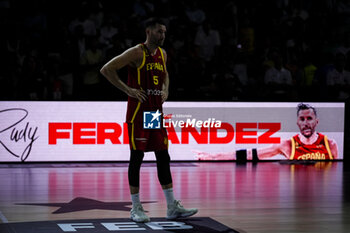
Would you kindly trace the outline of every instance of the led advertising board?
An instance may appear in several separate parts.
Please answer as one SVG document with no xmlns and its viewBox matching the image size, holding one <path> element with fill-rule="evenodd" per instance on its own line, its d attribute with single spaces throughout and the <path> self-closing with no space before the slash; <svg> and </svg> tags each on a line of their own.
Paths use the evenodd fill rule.
<svg viewBox="0 0 350 233">
<path fill-rule="evenodd" d="M 163 126 L 167 129 L 170 155 L 173 161 L 191 161 L 212 159 L 221 160 L 235 160 L 237 150 L 245 150 L 249 160 L 254 152 L 262 160 L 275 160 L 298 159 L 306 160 L 343 159 L 344 127 L 345 103 L 306 103 L 298 110 L 300 103 L 242 102 L 166 102 L 163 107 L 163 112 L 144 112 L 144 130 L 153 130 Z M 130 152 L 127 123 L 125 123 L 127 102 L 67 102 L 1 101 L 0 106 L 0 162 L 24 162 L 107 161 L 128 161 Z M 156 160 L 152 152 L 147 152 L 144 160 Z"/>
</svg>

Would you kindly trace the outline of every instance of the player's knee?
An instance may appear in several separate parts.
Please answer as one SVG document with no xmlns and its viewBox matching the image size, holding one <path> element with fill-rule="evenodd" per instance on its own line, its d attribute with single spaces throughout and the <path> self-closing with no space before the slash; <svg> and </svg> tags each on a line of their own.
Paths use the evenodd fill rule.
<svg viewBox="0 0 350 233">
<path fill-rule="evenodd" d="M 170 157 L 168 151 L 169 150 L 163 150 L 161 151 L 156 151 L 155 154 L 157 163 L 159 162 L 163 164 L 168 163 L 170 163 Z"/>
<path fill-rule="evenodd" d="M 170 170 L 162 170 L 158 171 L 158 179 L 161 185 L 167 185 L 172 183 L 172 178 Z"/>
<path fill-rule="evenodd" d="M 143 159 L 144 155 L 143 151 L 133 150 L 132 150 L 130 155 L 130 159 L 129 163 L 128 172 L 129 184 L 130 186 L 139 187 L 139 177 L 140 169 Z"/>
<path fill-rule="evenodd" d="M 158 178 L 161 185 L 167 185 L 173 182 L 172 181 L 172 180 L 170 168 L 170 158 L 169 154 L 167 150 L 163 150 L 165 151 L 159 151 L 155 152 L 157 161 Z"/>
<path fill-rule="evenodd" d="M 133 166 L 141 166 L 143 160 L 144 154 L 144 152 L 139 150 L 131 150 L 130 155 L 129 167 L 130 165 Z"/>
</svg>

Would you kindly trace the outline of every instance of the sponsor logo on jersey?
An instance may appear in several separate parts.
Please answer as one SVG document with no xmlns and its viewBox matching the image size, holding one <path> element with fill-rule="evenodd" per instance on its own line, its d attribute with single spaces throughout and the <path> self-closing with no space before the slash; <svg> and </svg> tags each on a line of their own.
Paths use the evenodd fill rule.
<svg viewBox="0 0 350 233">
<path fill-rule="evenodd" d="M 161 96 L 163 92 L 163 91 L 156 89 L 147 89 L 147 95 Z"/>
</svg>

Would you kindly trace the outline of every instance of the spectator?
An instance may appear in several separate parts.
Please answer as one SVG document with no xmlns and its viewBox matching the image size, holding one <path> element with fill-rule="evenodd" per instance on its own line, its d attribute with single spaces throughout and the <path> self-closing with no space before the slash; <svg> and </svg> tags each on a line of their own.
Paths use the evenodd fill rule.
<svg viewBox="0 0 350 233">
<path fill-rule="evenodd" d="M 87 9 L 85 8 L 80 11 L 78 17 L 72 20 L 69 25 L 69 30 L 73 35 L 76 29 L 80 24 L 83 30 L 83 35 L 86 36 L 95 36 L 97 32 L 95 22 L 89 18 L 89 13 Z"/>
<path fill-rule="evenodd" d="M 117 33 L 118 35 L 118 29 L 114 24 L 113 20 L 111 18 L 107 18 L 105 22 L 100 31 L 100 34 L 99 41 L 103 46 L 106 50 L 112 47 L 113 45 L 112 39 Z"/>
<path fill-rule="evenodd" d="M 236 74 L 231 74 L 228 72 L 226 72 L 226 74 L 225 72 L 221 81 L 220 79 L 220 83 L 219 87 L 221 95 L 223 99 L 221 100 L 226 101 L 239 100 L 242 98 L 243 94 L 243 87 L 240 81 L 240 80 Z"/>
<path fill-rule="evenodd" d="M 343 38 L 343 40 L 342 40 L 340 45 L 337 49 L 336 47 L 336 53 L 340 53 L 347 54 L 350 50 L 350 32 L 346 32 L 348 33 L 344 33 Z"/>
<path fill-rule="evenodd" d="M 74 79 L 72 70 L 69 63 L 66 63 L 61 55 L 60 54 L 56 56 L 52 55 L 50 64 L 51 66 L 50 78 L 51 84 L 51 91 L 52 99 L 57 100 L 71 100 L 73 96 L 73 89 Z"/>
<path fill-rule="evenodd" d="M 104 61 L 102 51 L 98 47 L 98 42 L 97 37 L 90 37 L 88 43 L 88 47 L 86 51 L 82 56 L 80 60 L 80 65 L 82 66 L 83 88 L 82 98 L 86 100 L 91 99 L 95 100 L 102 98 L 101 79 L 99 69 Z"/>
<path fill-rule="evenodd" d="M 267 70 L 265 74 L 264 81 L 264 82 L 266 86 L 265 91 L 266 91 L 268 95 L 267 96 L 269 99 L 274 98 L 272 99 L 286 100 L 288 97 L 290 93 L 293 82 L 292 77 L 290 71 L 289 71 L 283 67 L 282 58 L 281 54 L 280 53 L 276 51 L 272 53 L 272 60 L 274 64 L 274 66 Z M 277 98 L 280 97 L 282 98 Z"/>
<path fill-rule="evenodd" d="M 145 18 L 152 14 L 154 11 L 154 4 L 150 3 L 152 2 L 146 1 L 136 0 L 133 6 L 134 15 L 137 16 L 142 17 L 140 18 Z"/>
<path fill-rule="evenodd" d="M 255 31 L 251 24 L 251 23 L 248 17 L 246 16 L 244 19 L 240 28 L 239 31 L 238 45 L 242 52 L 251 53 L 254 51 L 255 41 Z"/>
<path fill-rule="evenodd" d="M 3 53 L 2 58 L 4 67 L 1 77 L 2 98 L 16 99 L 19 93 L 23 93 L 23 89 L 17 88 L 20 79 L 23 86 L 23 73 L 20 69 L 25 58 L 26 68 L 30 62 L 29 57 L 23 53 L 23 47 L 29 46 L 37 48 L 41 55 L 33 60 L 39 59 L 39 68 L 45 72 L 48 68 L 48 58 L 53 54 L 58 54 L 63 58 L 59 69 L 64 69 L 63 73 L 73 73 L 74 80 L 73 99 L 81 99 L 81 88 L 85 87 L 82 75 L 86 75 L 86 66 L 80 66 L 81 57 L 86 54 L 88 37 L 97 36 L 103 53 L 110 57 L 116 52 L 132 46 L 143 38 L 142 21 L 149 16 L 163 17 L 168 27 L 167 35 L 168 41 L 164 46 L 169 53 L 168 59 L 172 61 L 169 67 L 176 78 L 171 81 L 171 87 L 176 90 L 170 98 L 174 100 L 193 100 L 200 99 L 199 87 L 218 86 L 230 79 L 223 78 L 223 69 L 228 68 L 231 74 L 237 73 L 245 93 L 249 92 L 255 95 L 238 95 L 240 99 L 254 101 L 267 95 L 257 90 L 273 90 L 270 99 L 276 99 L 276 89 L 280 84 L 275 83 L 272 89 L 271 83 L 264 85 L 264 79 L 268 69 L 275 66 L 268 56 L 275 47 L 285 62 L 284 66 L 278 72 L 284 75 L 286 69 L 290 71 L 293 80 L 303 95 L 292 97 L 307 98 L 304 94 L 309 92 L 301 88 L 306 87 L 314 92 L 309 95 L 316 99 L 328 100 L 327 92 L 332 99 L 340 99 L 339 95 L 327 90 L 327 75 L 333 64 L 317 60 L 324 56 L 318 56 L 317 52 L 327 55 L 331 52 L 347 54 L 349 50 L 350 36 L 348 28 L 349 22 L 349 1 L 309 1 L 296 3 L 291 1 L 247 1 L 227 0 L 221 3 L 206 1 L 133 0 L 125 3 L 122 7 L 118 2 L 97 0 L 80 0 L 70 3 L 68 8 L 59 0 L 32 2 L 16 2 L 4 0 L 0 3 L 2 24 L 5 30 L 4 36 L 1 40 Z M 307 67 L 304 59 L 310 51 L 316 57 Z M 235 61 L 237 51 L 244 53 L 245 61 L 239 62 Z M 21 8 L 28 10 L 23 14 L 19 9 Z M 311 76 L 317 66 L 313 81 Z M 26 35 L 23 39 L 19 37 L 21 33 Z M 9 27 L 20 33 L 13 33 Z M 332 90 L 337 89 L 330 82 Z M 282 96 L 290 98 L 289 93 Z M 11 36 L 11 41 L 5 41 Z M 62 84 L 57 86 L 64 89 Z M 64 11 L 64 14 L 55 13 Z M 302 77 L 301 73 L 307 74 Z"/>
<path fill-rule="evenodd" d="M 39 57 L 39 51 L 35 48 L 28 48 L 26 55 L 24 58 L 22 68 L 20 84 L 20 92 L 19 96 L 21 99 L 38 100 L 46 100 L 48 92 L 47 85 L 48 85 L 46 76 L 46 72 L 44 68 L 42 60 Z"/>
<path fill-rule="evenodd" d="M 188 19 L 192 24 L 199 25 L 203 23 L 206 19 L 206 15 L 204 11 L 198 7 L 198 4 L 197 0 L 192 0 L 194 1 L 189 1 L 188 4 L 189 4 L 186 10 L 186 14 L 188 18 Z"/>
<path fill-rule="evenodd" d="M 198 28 L 194 41 L 195 45 L 199 47 L 199 55 L 203 60 L 207 62 L 212 60 L 212 59 L 217 53 L 218 46 L 222 45 L 221 44 L 219 32 L 217 30 L 213 29 L 210 23 L 206 21 L 203 25 Z"/>
<path fill-rule="evenodd" d="M 335 57 L 334 69 L 330 71 L 327 75 L 327 84 L 329 91 L 329 96 L 337 100 L 345 100 L 349 98 L 350 96 L 350 72 L 347 70 L 345 70 L 346 60 L 346 56 L 342 53 L 337 53 Z"/>
<path fill-rule="evenodd" d="M 247 57 L 245 53 L 241 52 L 240 51 L 237 55 L 235 62 L 234 60 L 233 68 L 233 72 L 237 77 L 239 81 L 240 84 L 244 86 L 247 86 L 249 82 L 247 61 Z"/>
</svg>

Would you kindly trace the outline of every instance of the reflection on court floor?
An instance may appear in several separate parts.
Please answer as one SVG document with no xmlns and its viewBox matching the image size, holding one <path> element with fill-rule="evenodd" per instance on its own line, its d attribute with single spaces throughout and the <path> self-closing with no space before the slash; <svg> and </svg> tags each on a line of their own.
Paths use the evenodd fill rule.
<svg viewBox="0 0 350 233">
<path fill-rule="evenodd" d="M 343 179 L 342 162 L 290 163 L 267 162 L 239 164 L 230 162 L 204 162 L 202 163 L 172 163 L 172 169 L 175 197 L 181 200 L 185 207 L 195 207 L 200 210 L 195 217 L 209 218 L 239 232 L 326 232 L 325 229 L 332 229 L 332 232 L 342 232 L 349 227 L 349 223 L 343 220 L 348 207 L 343 203 Z M 127 163 L 105 164 L 82 164 L 0 164 L 0 219 L 2 223 L 38 222 L 51 221 L 63 221 L 78 222 L 83 219 L 90 219 L 94 221 L 101 219 L 117 219 L 128 218 L 131 204 L 128 186 Z M 165 219 L 166 209 L 166 202 L 157 177 L 156 167 L 154 163 L 144 163 L 141 169 L 140 194 L 144 207 L 151 219 Z M 302 225 L 304 230 L 300 231 Z"/>
</svg>

